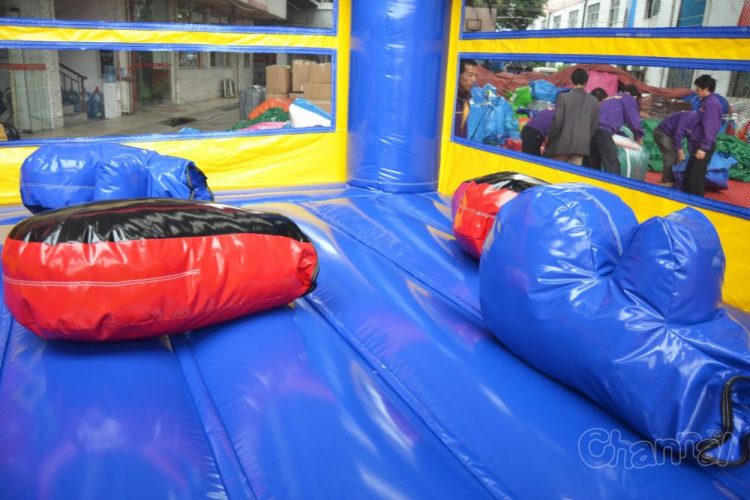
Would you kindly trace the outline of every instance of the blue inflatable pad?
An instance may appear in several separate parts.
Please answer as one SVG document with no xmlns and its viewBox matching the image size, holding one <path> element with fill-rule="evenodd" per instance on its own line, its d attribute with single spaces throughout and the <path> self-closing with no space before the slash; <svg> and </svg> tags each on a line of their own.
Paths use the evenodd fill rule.
<svg viewBox="0 0 750 500">
<path fill-rule="evenodd" d="M 33 213 L 94 201 L 154 197 L 205 200 L 214 200 L 205 176 L 190 160 L 169 156 L 164 156 L 152 151 L 107 142 L 85 143 L 72 143 L 42 145 L 22 163 L 20 192 L 23 204 Z"/>
<path fill-rule="evenodd" d="M 706 463 L 741 464 L 746 460 L 750 423 L 750 349 L 747 329 L 731 318 L 720 304 L 725 261 L 717 233 L 706 217 L 690 207 L 665 217 L 657 217 L 638 225 L 632 211 L 617 196 L 585 184 L 542 186 L 525 192 L 504 207 L 488 239 L 480 268 L 481 309 L 488 326 L 508 348 L 537 369 L 580 391 L 644 435 L 677 455 Z"/>
<path fill-rule="evenodd" d="M 315 243 L 321 264 L 317 290 L 289 306 L 182 335 L 137 342 L 89 345 L 42 341 L 13 322 L 4 308 L 0 317 L 0 497 L 101 498 L 330 498 L 345 495 L 360 498 L 479 498 L 612 497 L 617 498 L 730 497 L 750 494 L 750 476 L 741 468 L 727 469 L 668 463 L 634 467 L 632 462 L 593 463 L 581 450 L 581 440 L 597 429 L 606 429 L 621 445 L 644 442 L 642 437 L 586 397 L 550 379 L 509 352 L 485 326 L 479 313 L 478 263 L 463 256 L 450 234 L 449 208 L 439 195 L 390 195 L 334 186 L 226 195 L 232 202 L 289 215 Z"/>
</svg>

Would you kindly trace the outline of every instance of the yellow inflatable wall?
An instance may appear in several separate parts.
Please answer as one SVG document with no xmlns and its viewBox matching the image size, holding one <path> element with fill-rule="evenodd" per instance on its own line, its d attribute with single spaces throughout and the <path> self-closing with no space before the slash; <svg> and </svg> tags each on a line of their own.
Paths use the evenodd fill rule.
<svg viewBox="0 0 750 500">
<path fill-rule="evenodd" d="M 556 61 L 555 55 L 665 57 L 690 58 L 693 54 L 698 62 L 701 55 L 710 55 L 711 59 L 744 61 L 750 53 L 749 39 L 703 38 L 698 39 L 682 38 L 565 37 L 460 39 L 462 1 L 454 1 L 452 11 L 442 135 L 439 191 L 449 196 L 463 180 L 503 170 L 517 171 L 551 182 L 586 182 L 606 189 L 616 194 L 632 207 L 640 220 L 668 214 L 687 205 L 680 202 L 626 187 L 528 161 L 456 143 L 452 141 L 452 132 L 459 54 L 470 54 L 474 58 L 491 57 L 497 54 L 530 54 L 529 60 L 540 60 L 539 55 L 551 55 L 547 60 Z M 732 305 L 750 312 L 750 241 L 750 220 L 695 206 L 714 223 L 720 236 L 727 260 L 724 290 L 724 301 Z"/>
<path fill-rule="evenodd" d="M 0 26 L 0 43 L 28 42 L 57 43 L 93 43 L 141 45 L 146 49 L 151 45 L 177 44 L 181 46 L 192 44 L 203 47 L 210 45 L 218 48 L 257 48 L 267 50 L 296 48 L 333 50 L 335 55 L 335 130 L 328 132 L 193 139 L 145 142 L 124 142 L 126 144 L 192 159 L 208 176 L 211 188 L 215 191 L 262 187 L 323 184 L 346 181 L 346 136 L 348 111 L 347 92 L 349 79 L 350 2 L 339 2 L 336 35 L 265 34 L 208 32 L 204 31 L 118 30 L 109 29 L 27 26 Z M 0 204 L 20 204 L 19 186 L 20 166 L 25 158 L 37 148 L 26 146 L 17 147 L 9 143 L 0 147 Z"/>
</svg>

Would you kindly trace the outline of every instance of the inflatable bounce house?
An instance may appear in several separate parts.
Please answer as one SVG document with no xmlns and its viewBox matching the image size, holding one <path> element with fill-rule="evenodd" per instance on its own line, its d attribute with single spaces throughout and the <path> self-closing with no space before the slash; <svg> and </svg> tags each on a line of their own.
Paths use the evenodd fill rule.
<svg viewBox="0 0 750 500">
<path fill-rule="evenodd" d="M 0 25 L 1 118 L 19 132 L 0 146 L 3 303 L 0 315 L 0 499 L 507 498 L 750 498 L 750 209 L 714 194 L 699 196 L 653 182 L 655 172 L 617 174 L 522 151 L 520 127 L 538 122 L 567 89 L 571 66 L 587 68 L 606 98 L 637 82 L 642 117 L 683 111 L 694 78 L 713 73 L 734 110 L 720 119 L 736 164 L 744 165 L 743 101 L 731 96 L 747 88 L 750 3 L 719 2 L 728 22 L 712 22 L 702 2 L 582 2 L 582 16 L 544 2 L 514 2 L 515 13 L 500 12 L 504 3 L 425 0 L 254 1 L 206 2 L 30 1 L 4 3 Z M 277 22 L 305 11 L 330 16 L 326 27 Z M 742 169 L 729 171 L 729 193 L 742 193 Z M 187 103 L 210 96 L 219 105 L 186 113 Z M 240 109 L 236 125 L 214 126 L 217 116 Z M 468 114 L 471 129 L 488 131 L 482 138 L 460 133 Z M 679 22 L 656 25 L 664 10 L 679 14 Z M 477 95 L 461 100 L 466 78 Z M 644 126 L 627 145 L 639 150 Z M 134 133 L 133 116 L 149 125 Z M 686 22 L 699 6 L 701 23 Z M 257 21 L 240 23 L 249 11 Z"/>
</svg>

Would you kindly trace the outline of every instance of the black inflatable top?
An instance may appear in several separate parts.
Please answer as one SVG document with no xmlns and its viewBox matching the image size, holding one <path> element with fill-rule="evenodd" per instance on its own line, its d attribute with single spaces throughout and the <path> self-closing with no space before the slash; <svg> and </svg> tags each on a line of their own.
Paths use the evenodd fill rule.
<svg viewBox="0 0 750 500">
<path fill-rule="evenodd" d="M 8 238 L 29 242 L 41 242 L 53 245 L 71 242 L 95 243 L 102 242 L 119 242 L 140 239 L 157 239 L 249 233 L 285 236 L 303 242 L 310 242 L 309 238 L 289 219 L 281 214 L 257 212 L 236 207 L 206 202 L 159 198 L 95 202 L 49 211 L 31 217 L 14 226 Z"/>
</svg>

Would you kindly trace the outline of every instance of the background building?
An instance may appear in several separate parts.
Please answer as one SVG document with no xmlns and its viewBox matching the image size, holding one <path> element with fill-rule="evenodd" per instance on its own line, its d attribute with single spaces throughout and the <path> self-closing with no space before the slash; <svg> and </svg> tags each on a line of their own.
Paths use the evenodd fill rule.
<svg viewBox="0 0 750 500">
<path fill-rule="evenodd" d="M 238 90 L 257 84 L 265 84 L 265 67 L 269 64 L 287 64 L 291 62 L 289 55 L 218 52 L 176 52 L 84 50 L 59 51 L 0 49 L 0 97 L 2 101 L 0 119 L 13 122 L 19 130 L 34 132 L 72 125 L 91 118 L 86 108 L 94 93 L 103 100 L 105 118 L 113 118 L 164 104 L 182 105 L 226 97 L 236 97 Z M 257 25 L 299 26 L 325 28 L 332 27 L 333 0 L 0 0 L 0 16 L 14 18 L 40 18 L 70 20 L 157 23 L 181 23 L 248 26 Z"/>
</svg>

